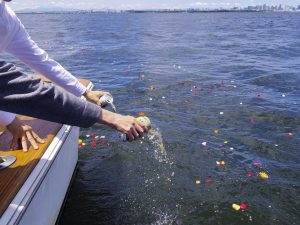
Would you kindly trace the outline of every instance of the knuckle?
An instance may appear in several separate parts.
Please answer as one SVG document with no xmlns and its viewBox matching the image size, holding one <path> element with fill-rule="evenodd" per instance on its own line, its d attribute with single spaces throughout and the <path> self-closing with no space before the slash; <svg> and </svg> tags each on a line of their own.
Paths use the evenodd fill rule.
<svg viewBox="0 0 300 225">
<path fill-rule="evenodd" d="M 17 139 L 22 138 L 23 134 L 23 132 L 18 132 L 14 134 L 14 137 Z"/>
</svg>

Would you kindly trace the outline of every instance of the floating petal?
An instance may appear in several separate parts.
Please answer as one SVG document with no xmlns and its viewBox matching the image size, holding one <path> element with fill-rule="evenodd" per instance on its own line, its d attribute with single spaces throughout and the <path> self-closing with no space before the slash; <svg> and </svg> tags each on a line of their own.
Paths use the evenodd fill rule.
<svg viewBox="0 0 300 225">
<path fill-rule="evenodd" d="M 244 210 L 247 209 L 247 204 L 245 203 L 243 203 L 240 205 L 240 209 Z"/>
<path fill-rule="evenodd" d="M 264 172 L 260 172 L 259 175 L 262 179 L 268 179 L 269 177 L 269 175 L 268 174 Z"/>
<path fill-rule="evenodd" d="M 232 208 L 237 211 L 239 211 L 241 209 L 240 205 L 234 203 L 233 205 L 232 203 Z"/>
</svg>

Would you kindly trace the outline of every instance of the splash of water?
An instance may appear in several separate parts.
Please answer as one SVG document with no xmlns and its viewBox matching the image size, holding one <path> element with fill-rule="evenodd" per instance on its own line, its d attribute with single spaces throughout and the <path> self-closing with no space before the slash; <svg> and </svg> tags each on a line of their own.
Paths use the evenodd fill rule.
<svg viewBox="0 0 300 225">
<path fill-rule="evenodd" d="M 168 213 L 166 212 L 158 212 L 160 213 L 156 213 L 157 219 L 154 223 L 151 223 L 151 225 L 167 225 L 174 224 L 174 223 L 176 220 L 176 216 Z"/>
<path fill-rule="evenodd" d="M 160 133 L 158 128 L 153 128 L 149 131 L 148 136 L 148 137 L 151 142 L 154 146 L 154 155 L 155 159 L 156 159 L 160 162 L 168 162 L 168 159 L 166 150 L 164 146 L 163 141 L 162 134 Z"/>
<path fill-rule="evenodd" d="M 148 138 L 154 146 L 154 158 L 160 162 L 168 162 L 167 153 L 165 148 L 163 142 L 162 134 L 159 132 L 159 128 L 156 128 L 152 127 L 152 128 L 148 133 Z M 107 103 L 111 106 L 115 113 L 117 112 L 115 105 L 114 106 L 113 101 L 108 101 Z M 122 137 L 121 139 L 123 139 Z"/>
<path fill-rule="evenodd" d="M 114 106 L 113 102 L 108 102 L 108 103 L 116 114 L 117 111 L 115 105 Z"/>
</svg>

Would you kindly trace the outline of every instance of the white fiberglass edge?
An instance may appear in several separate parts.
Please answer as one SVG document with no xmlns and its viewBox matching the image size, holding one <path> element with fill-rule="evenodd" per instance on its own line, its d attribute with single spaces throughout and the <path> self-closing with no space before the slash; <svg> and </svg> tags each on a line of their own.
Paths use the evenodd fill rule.
<svg viewBox="0 0 300 225">
<path fill-rule="evenodd" d="M 24 212 L 38 188 L 41 182 L 42 182 L 53 162 L 53 160 L 58 153 L 65 139 L 66 139 L 71 128 L 71 126 L 63 125 L 63 126 L 51 143 L 38 163 L 11 203 L 7 209 L 2 216 L 0 221 L 0 225 L 16 224 L 20 217 Z"/>
<path fill-rule="evenodd" d="M 61 207 L 71 181 L 72 176 L 78 160 L 78 143 L 79 127 L 72 127 L 71 131 L 59 150 L 58 154 L 53 160 L 51 167 L 48 171 L 41 184 L 39 185 L 38 189 L 31 200 L 20 220 L 17 224 L 20 225 L 54 225 L 57 220 Z"/>
</svg>

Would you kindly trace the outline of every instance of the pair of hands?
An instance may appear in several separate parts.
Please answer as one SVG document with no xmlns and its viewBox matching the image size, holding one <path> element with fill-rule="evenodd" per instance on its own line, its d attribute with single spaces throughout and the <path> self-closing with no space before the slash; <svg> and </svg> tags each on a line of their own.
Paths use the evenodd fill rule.
<svg viewBox="0 0 300 225">
<path fill-rule="evenodd" d="M 27 152 L 31 145 L 36 151 L 38 148 L 38 143 L 42 144 L 46 142 L 41 138 L 33 131 L 32 127 L 22 123 L 22 121 L 16 117 L 8 126 L 7 124 L 7 130 L 11 133 L 13 137 L 11 142 L 10 145 L 10 149 L 12 150 L 22 148 L 24 152 Z M 86 91 L 83 95 L 86 99 L 100 106 L 99 98 L 106 94 L 110 93 L 109 92 L 97 91 Z M 29 143 L 30 145 L 27 144 Z"/>
<path fill-rule="evenodd" d="M 103 108 L 98 122 L 109 126 L 127 135 L 128 139 L 129 143 L 130 142 L 144 135 L 142 134 L 148 131 L 146 127 L 141 124 L 139 124 L 135 118 L 131 116 L 125 116 L 115 113 L 109 111 L 104 109 Z"/>
<path fill-rule="evenodd" d="M 142 134 L 148 131 L 143 125 L 138 124 L 138 123 L 134 117 L 130 116 L 125 116 L 102 109 L 101 117 L 100 117 L 98 122 L 104 124 L 105 124 L 127 135 L 129 140 L 128 141 L 130 142 L 144 135 Z M 109 92 L 97 91 L 86 91 L 86 92 L 83 96 L 87 98 L 87 100 L 91 101 L 100 106 L 101 106 L 100 102 L 99 101 L 100 97 L 101 97 L 106 94 L 110 94 Z"/>
<path fill-rule="evenodd" d="M 101 117 L 100 117 L 98 122 L 109 126 L 121 132 L 126 134 L 128 137 L 130 142 L 142 136 L 144 132 L 147 132 L 147 129 L 143 126 L 139 125 L 134 117 L 130 116 L 125 116 L 102 109 Z M 33 131 L 31 127 L 23 123 L 16 117 L 12 123 L 7 126 L 7 128 L 11 133 L 13 137 L 10 146 L 11 150 L 22 147 L 23 151 L 27 152 L 31 144 L 34 149 L 38 150 L 38 143 L 42 144 L 46 142 L 41 138 Z M 83 95 L 86 99 L 100 106 L 101 106 L 99 100 L 102 96 L 110 92 L 96 91 L 86 91 Z M 18 146 L 19 142 L 21 142 L 21 146 Z M 28 142 L 31 143 L 28 148 Z"/>
</svg>

